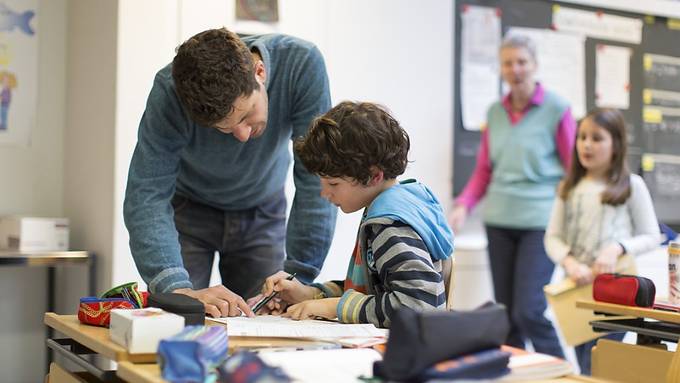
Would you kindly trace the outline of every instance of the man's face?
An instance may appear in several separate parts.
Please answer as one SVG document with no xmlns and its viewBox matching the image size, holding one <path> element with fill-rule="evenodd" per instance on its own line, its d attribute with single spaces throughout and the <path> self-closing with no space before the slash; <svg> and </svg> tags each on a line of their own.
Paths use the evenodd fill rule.
<svg viewBox="0 0 680 383">
<path fill-rule="evenodd" d="M 233 134 L 236 139 L 242 142 L 246 142 L 251 138 L 256 138 L 263 134 L 266 127 L 268 115 L 268 98 L 264 85 L 264 81 L 258 78 L 259 88 L 253 92 L 248 96 L 240 96 L 234 103 L 232 112 L 223 120 L 215 124 L 215 128 L 221 132 L 227 134 Z"/>
</svg>

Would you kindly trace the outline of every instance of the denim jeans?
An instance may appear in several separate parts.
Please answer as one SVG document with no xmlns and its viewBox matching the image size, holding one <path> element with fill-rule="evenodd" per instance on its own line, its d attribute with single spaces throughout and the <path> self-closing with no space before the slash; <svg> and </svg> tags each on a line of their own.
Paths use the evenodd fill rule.
<svg viewBox="0 0 680 383">
<path fill-rule="evenodd" d="M 282 269 L 285 256 L 286 216 L 286 197 L 283 190 L 264 203 L 254 208 L 237 211 L 225 211 L 196 202 L 177 194 L 173 197 L 174 221 L 178 232 L 184 266 L 188 272 L 194 289 L 208 288 L 215 252 L 219 252 L 219 270 L 223 285 L 235 293 L 246 299 L 258 293 L 266 277 Z"/>
<path fill-rule="evenodd" d="M 510 332 L 506 343 L 512 347 L 524 348 L 526 339 L 530 340 L 535 351 L 565 358 L 555 329 L 552 324 L 544 315 L 547 304 L 542 288 L 550 282 L 555 264 L 548 258 L 543 245 L 544 230 L 530 230 L 495 227 L 487 225 L 488 249 L 495 297 L 497 302 L 506 305 L 510 318 Z"/>
</svg>

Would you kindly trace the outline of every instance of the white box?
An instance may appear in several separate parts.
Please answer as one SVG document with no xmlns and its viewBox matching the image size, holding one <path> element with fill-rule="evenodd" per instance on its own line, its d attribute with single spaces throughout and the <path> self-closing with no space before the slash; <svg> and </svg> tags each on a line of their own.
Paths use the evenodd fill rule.
<svg viewBox="0 0 680 383">
<path fill-rule="evenodd" d="M 130 354 L 145 353 L 156 353 L 160 340 L 174 335 L 180 332 L 184 328 L 185 318 L 175 314 L 169 313 L 157 308 L 146 308 L 144 309 L 115 309 L 111 311 L 110 326 L 110 337 L 112 341 L 126 348 Z"/>
<path fill-rule="evenodd" d="M 69 250 L 69 222 L 67 218 L 53 218 L 18 216 L 2 216 L 0 219 L 0 249 L 26 252 L 37 251 L 64 251 Z"/>
</svg>

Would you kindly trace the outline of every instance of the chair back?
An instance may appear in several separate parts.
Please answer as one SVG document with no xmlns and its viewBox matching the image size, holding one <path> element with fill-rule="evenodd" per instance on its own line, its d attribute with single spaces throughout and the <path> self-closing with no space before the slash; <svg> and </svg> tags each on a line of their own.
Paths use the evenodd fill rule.
<svg viewBox="0 0 680 383">
<path fill-rule="evenodd" d="M 449 311 L 453 309 L 453 301 L 454 279 L 454 275 L 455 261 L 452 256 L 442 261 L 442 277 L 444 281 L 446 297 L 446 310 Z"/>
</svg>

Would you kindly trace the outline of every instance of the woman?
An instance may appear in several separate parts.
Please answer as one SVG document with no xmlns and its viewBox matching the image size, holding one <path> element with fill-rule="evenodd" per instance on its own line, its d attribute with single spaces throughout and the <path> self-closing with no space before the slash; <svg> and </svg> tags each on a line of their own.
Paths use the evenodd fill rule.
<svg viewBox="0 0 680 383">
<path fill-rule="evenodd" d="M 488 250 L 496 300 L 506 305 L 510 317 L 511 329 L 507 342 L 511 346 L 524 348 L 525 340 L 530 340 L 536 351 L 564 358 L 555 329 L 544 314 L 547 305 L 542 289 L 551 279 L 554 267 L 543 246 L 543 239 L 557 185 L 570 164 L 575 132 L 575 124 L 568 103 L 556 94 L 546 90 L 534 78 L 537 67 L 535 49 L 531 39 L 516 35 L 505 38 L 500 47 L 501 76 L 511 90 L 504 98 L 491 106 L 487 115 L 487 128 L 483 130 L 475 170 L 460 196 L 456 200 L 449 221 L 455 232 L 463 223 L 468 214 L 481 198 L 486 196 L 483 218 L 488 239 Z"/>
</svg>

